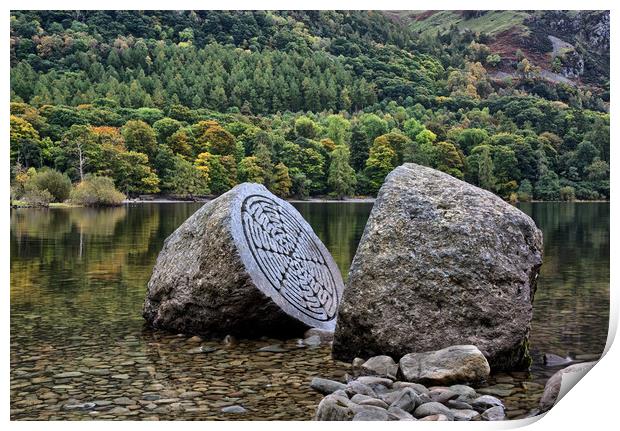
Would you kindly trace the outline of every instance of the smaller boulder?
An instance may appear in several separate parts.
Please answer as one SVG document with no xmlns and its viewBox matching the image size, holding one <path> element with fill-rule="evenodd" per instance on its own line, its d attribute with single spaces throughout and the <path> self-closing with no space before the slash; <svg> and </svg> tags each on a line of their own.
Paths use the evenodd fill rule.
<svg viewBox="0 0 620 431">
<path fill-rule="evenodd" d="M 488 395 L 483 395 L 473 400 L 471 404 L 473 409 L 481 413 L 491 408 L 496 406 L 500 407 L 504 410 L 504 405 L 502 401 L 495 397 Z"/>
<path fill-rule="evenodd" d="M 480 415 L 477 411 L 469 409 L 451 409 L 454 414 L 454 420 L 457 421 L 470 421 L 474 420 L 479 419 Z"/>
<path fill-rule="evenodd" d="M 355 380 L 350 382 L 346 386 L 345 390 L 349 396 L 353 396 L 355 394 L 360 394 L 369 396 L 377 399 L 377 395 L 373 389 L 369 386 Z"/>
<path fill-rule="evenodd" d="M 383 410 L 376 410 L 363 410 L 355 414 L 352 421 L 388 421 L 389 417 L 387 411 Z"/>
<path fill-rule="evenodd" d="M 458 400 L 450 400 L 445 404 L 449 407 L 453 409 L 464 410 L 472 410 L 472 406 L 468 403 L 457 399 Z"/>
<path fill-rule="evenodd" d="M 329 395 L 324 398 L 320 402 L 315 416 L 315 420 L 320 421 L 349 421 L 353 417 L 353 413 L 347 406 L 349 400 L 335 395 Z"/>
<path fill-rule="evenodd" d="M 436 402 L 430 402 L 421 405 L 414 410 L 413 416 L 417 418 L 423 418 L 428 416 L 437 415 L 442 415 L 446 416 L 450 420 L 454 420 L 454 413 L 447 407 L 440 403 Z"/>
<path fill-rule="evenodd" d="M 404 389 L 395 389 L 393 390 L 379 394 L 379 398 L 386 402 L 389 406 L 390 405 L 399 398 L 401 393 Z"/>
<path fill-rule="evenodd" d="M 448 388 L 453 392 L 459 394 L 458 400 L 462 401 L 467 402 L 474 400 L 478 396 L 475 390 L 469 386 L 463 385 L 453 385 Z"/>
<path fill-rule="evenodd" d="M 393 388 L 395 389 L 406 388 L 406 387 L 414 389 L 418 394 L 428 394 L 430 390 L 423 385 L 418 383 L 410 382 L 404 382 L 398 381 L 393 384 Z"/>
<path fill-rule="evenodd" d="M 482 418 L 487 421 L 497 421 L 504 420 L 506 416 L 505 417 L 505 412 L 503 407 L 499 406 L 495 406 L 487 410 L 482 413 Z"/>
<path fill-rule="evenodd" d="M 441 414 L 436 414 L 434 415 L 430 415 L 420 419 L 420 421 L 451 421 L 454 419 L 450 419 L 448 416 Z"/>
<path fill-rule="evenodd" d="M 326 395 L 331 394 L 338 390 L 342 390 L 346 389 L 347 385 L 336 381 L 331 380 L 318 377 L 312 379 L 310 386 L 311 388 L 320 393 Z"/>
<path fill-rule="evenodd" d="M 352 411 L 354 415 L 362 411 L 378 411 L 385 412 L 386 410 L 384 408 L 372 405 L 361 405 L 357 404 L 350 400 L 348 400 L 348 405 L 347 403 L 348 408 Z"/>
<path fill-rule="evenodd" d="M 362 374 L 371 375 L 389 378 L 396 381 L 396 377 L 398 370 L 398 366 L 395 362 L 390 356 L 385 355 L 381 355 L 372 357 L 365 362 L 361 367 Z"/>
<path fill-rule="evenodd" d="M 399 364 L 400 372 L 404 379 L 411 382 L 418 382 L 426 384 L 445 385 L 456 383 L 481 381 L 489 377 L 490 371 L 489 365 L 483 354 L 474 345 L 458 345 L 435 351 L 419 353 L 410 353 L 401 358 Z"/>
<path fill-rule="evenodd" d="M 397 407 L 394 407 L 390 406 L 387 411 L 389 420 L 400 421 L 415 421 L 416 419 L 409 413 Z"/>
<path fill-rule="evenodd" d="M 352 371 L 354 375 L 361 375 L 362 373 L 362 366 L 366 361 L 361 358 L 357 357 L 355 358 L 354 358 L 351 365 L 352 367 Z"/>
<path fill-rule="evenodd" d="M 388 406 L 386 403 L 380 399 L 375 398 L 365 395 L 359 394 L 355 394 L 351 399 L 351 401 L 362 406 L 369 405 L 382 408 L 387 410 Z"/>
<path fill-rule="evenodd" d="M 449 390 L 433 390 L 428 394 L 432 401 L 435 401 L 440 403 L 445 404 L 450 400 L 457 399 L 460 395 L 456 393 Z"/>
<path fill-rule="evenodd" d="M 402 391 L 398 393 L 400 394 L 396 398 L 391 404 L 390 407 L 396 407 L 401 409 L 407 412 L 412 412 L 416 409 L 417 405 L 420 405 L 420 401 L 418 396 L 414 390 L 410 388 L 407 388 Z"/>
<path fill-rule="evenodd" d="M 427 393 L 421 393 L 420 395 L 419 393 L 420 404 L 423 404 L 428 403 L 433 401 Z"/>
<path fill-rule="evenodd" d="M 362 376 L 355 379 L 359 382 L 367 385 L 374 389 L 379 386 L 382 386 L 386 388 L 393 388 L 393 381 L 387 378 L 375 376 Z"/>
<path fill-rule="evenodd" d="M 350 397 L 347 394 L 343 389 L 339 389 L 332 393 L 332 395 L 334 395 L 346 398 L 348 399 Z"/>
</svg>

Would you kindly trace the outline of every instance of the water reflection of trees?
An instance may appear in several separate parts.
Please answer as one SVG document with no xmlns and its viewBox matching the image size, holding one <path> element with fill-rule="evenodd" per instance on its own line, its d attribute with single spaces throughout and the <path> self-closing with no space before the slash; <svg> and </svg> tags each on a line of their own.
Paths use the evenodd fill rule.
<svg viewBox="0 0 620 431">
<path fill-rule="evenodd" d="M 551 351 L 558 354 L 575 353 L 596 353 L 602 351 L 606 341 L 609 315 L 609 203 L 568 203 L 548 202 L 520 205 L 521 209 L 533 218 L 544 234 L 544 263 L 541 271 L 538 291 L 535 298 L 532 337 L 532 346 L 542 351 Z"/>
<path fill-rule="evenodd" d="M 105 210 L 75 208 L 46 210 L 29 209 L 11 210 L 11 326 L 22 336 L 41 340 L 34 333 L 46 333 L 64 325 L 74 333 L 83 330 L 88 333 L 96 326 L 104 333 L 127 330 L 127 325 L 142 325 L 141 306 L 152 267 L 166 237 L 198 208 L 201 204 L 143 204 Z M 532 348 L 562 354 L 569 351 L 586 353 L 600 351 L 605 344 L 609 311 L 609 205 L 598 203 L 537 203 L 519 206 L 531 215 L 544 233 L 545 255 L 535 305 L 532 339 Z M 295 205 L 309 222 L 330 251 L 345 277 L 373 204 L 351 203 L 302 203 Z M 39 315 L 40 319 L 26 319 L 25 315 Z"/>
<path fill-rule="evenodd" d="M 129 209 L 125 207 L 102 209 L 79 208 L 44 210 L 12 210 L 11 217 L 11 306 L 38 309 L 42 308 L 60 310 L 67 315 L 73 312 L 81 314 L 92 312 L 98 315 L 134 310 L 140 304 L 153 262 L 165 238 L 160 229 L 160 211 L 154 206 L 146 205 Z M 168 234 L 192 212 L 174 211 Z"/>
<path fill-rule="evenodd" d="M 342 274 L 343 278 L 346 279 L 349 267 L 356 251 L 359 240 L 362 234 L 368 217 L 372 208 L 372 203 L 294 203 L 296 207 L 308 222 L 331 253 Z"/>
</svg>

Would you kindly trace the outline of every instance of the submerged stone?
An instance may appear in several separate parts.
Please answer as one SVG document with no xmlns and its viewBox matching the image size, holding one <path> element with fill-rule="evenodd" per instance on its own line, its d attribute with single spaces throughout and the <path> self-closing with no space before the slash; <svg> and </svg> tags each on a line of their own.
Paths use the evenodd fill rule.
<svg viewBox="0 0 620 431">
<path fill-rule="evenodd" d="M 318 328 L 311 328 L 305 332 L 304 337 L 305 339 L 316 336 L 320 337 L 321 342 L 324 343 L 328 343 L 332 341 L 333 341 L 333 331 L 320 329 Z"/>
<path fill-rule="evenodd" d="M 357 356 L 389 355 L 396 359 L 411 352 L 422 352 L 457 345 L 469 344 L 477 346 L 495 370 L 529 366 L 527 342 L 539 269 L 542 263 L 542 234 L 530 217 L 493 194 L 434 169 L 408 163 L 397 168 L 389 174 L 379 192 L 352 263 L 343 299 L 340 305 L 332 352 L 336 359 L 348 361 Z"/>
<path fill-rule="evenodd" d="M 564 366 L 570 364 L 574 360 L 569 357 L 564 358 L 558 355 L 551 353 L 545 353 L 543 357 L 544 364 L 549 367 Z"/>
<path fill-rule="evenodd" d="M 224 407 L 220 410 L 224 413 L 235 414 L 242 414 L 246 413 L 246 409 L 241 406 L 237 405 L 235 405 L 231 406 Z"/>
<path fill-rule="evenodd" d="M 313 327 L 328 330 L 334 330 L 338 304 L 342 296 L 343 282 L 334 260 L 309 225 L 291 205 L 273 195 L 263 185 L 244 183 L 206 204 L 189 218 L 166 240 L 153 270 L 143 311 L 144 317 L 151 326 L 178 332 L 224 336 L 228 334 L 252 336 L 301 332 L 304 328 Z"/>
</svg>

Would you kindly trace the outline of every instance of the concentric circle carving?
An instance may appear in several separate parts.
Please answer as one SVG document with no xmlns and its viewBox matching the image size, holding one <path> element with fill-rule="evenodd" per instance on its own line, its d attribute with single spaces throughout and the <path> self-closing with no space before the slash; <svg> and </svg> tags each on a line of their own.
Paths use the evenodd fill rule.
<svg viewBox="0 0 620 431">
<path fill-rule="evenodd" d="M 338 305 L 338 295 L 336 283 L 321 249 L 293 214 L 275 201 L 262 195 L 250 195 L 242 202 L 241 211 L 243 233 L 256 264 L 265 277 L 277 292 L 298 311 L 318 321 L 329 321 L 335 317 Z"/>
</svg>

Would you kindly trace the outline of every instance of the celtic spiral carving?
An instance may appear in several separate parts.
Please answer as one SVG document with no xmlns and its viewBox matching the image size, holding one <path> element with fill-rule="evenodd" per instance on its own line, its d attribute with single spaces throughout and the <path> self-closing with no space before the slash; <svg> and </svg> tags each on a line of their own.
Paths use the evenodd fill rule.
<svg viewBox="0 0 620 431">
<path fill-rule="evenodd" d="M 259 195 L 251 195 L 246 197 L 241 206 L 241 214 L 244 236 L 258 267 L 274 289 L 289 303 L 300 312 L 318 321 L 329 321 L 335 317 L 339 301 L 336 283 L 324 256 L 314 240 L 293 214 L 275 201 L 267 197 Z"/>
</svg>

